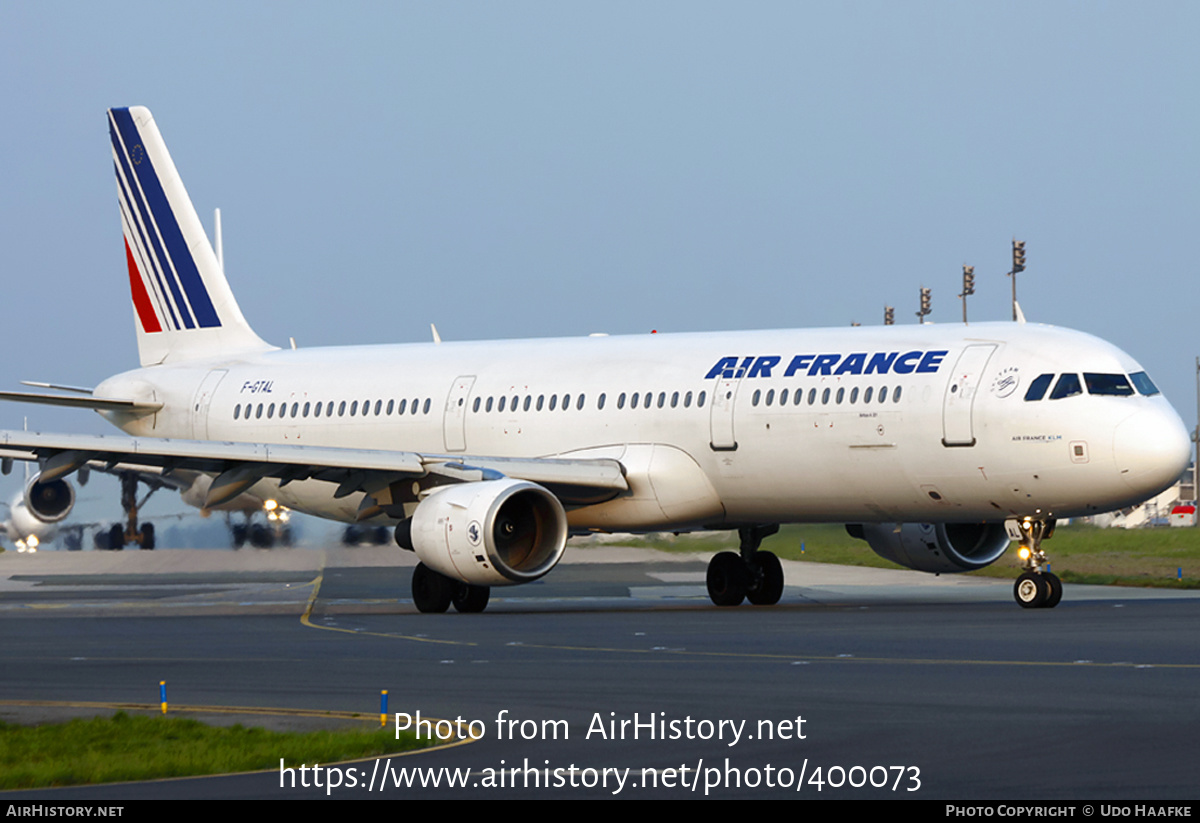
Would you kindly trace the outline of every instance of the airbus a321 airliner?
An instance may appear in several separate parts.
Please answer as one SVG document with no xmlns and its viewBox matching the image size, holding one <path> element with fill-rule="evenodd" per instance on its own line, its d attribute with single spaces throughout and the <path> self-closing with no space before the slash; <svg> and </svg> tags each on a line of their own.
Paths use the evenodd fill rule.
<svg viewBox="0 0 1200 823">
<path fill-rule="evenodd" d="M 137 106 L 108 113 L 141 367 L 74 394 L 4 393 L 6 399 L 91 407 L 132 438 L 2 432 L 0 442 L 10 457 L 39 461 L 39 483 L 54 482 L 89 464 L 124 465 L 171 475 L 194 473 L 210 507 L 248 492 L 327 519 L 395 526 L 396 542 L 419 557 L 412 584 L 414 604 L 423 612 L 483 610 L 492 587 L 528 583 L 552 571 L 572 533 L 737 529 L 741 551 L 716 554 L 707 570 L 708 593 L 717 605 L 775 604 L 785 587 L 779 560 L 759 544 L 783 522 L 844 522 L 879 554 L 906 567 L 934 573 L 968 571 L 994 563 L 1016 539 L 1025 570 L 1015 584 L 1015 599 L 1025 607 L 1053 607 L 1063 593 L 1041 547 L 1058 518 L 1094 514 L 1138 503 L 1173 484 L 1189 461 L 1189 433 L 1143 369 L 1128 355 L 1094 336 L 1055 327 L 1017 323 L 769 331 L 299 349 L 279 349 L 264 342 L 244 319 L 150 112 Z"/>
</svg>

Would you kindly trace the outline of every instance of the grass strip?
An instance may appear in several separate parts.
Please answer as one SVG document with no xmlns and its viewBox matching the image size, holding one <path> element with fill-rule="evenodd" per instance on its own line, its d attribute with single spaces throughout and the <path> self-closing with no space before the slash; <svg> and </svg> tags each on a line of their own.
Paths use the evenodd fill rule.
<svg viewBox="0 0 1200 823">
<path fill-rule="evenodd" d="M 1065 582 L 1149 587 L 1200 588 L 1200 528 L 1107 529 L 1073 524 L 1058 527 L 1053 537 L 1043 543 L 1053 569 Z M 892 569 L 901 567 L 876 555 L 866 542 L 850 537 L 842 524 L 802 524 L 783 526 L 778 534 L 765 540 L 762 547 L 784 559 Z M 637 536 L 606 541 L 608 545 L 627 545 L 681 553 L 706 553 L 737 549 L 737 534 L 729 532 L 678 535 L 664 534 Z M 1021 571 L 1014 548 L 991 566 L 969 574 L 1013 579 Z"/>
<path fill-rule="evenodd" d="M 77 719 L 61 724 L 22 726 L 0 723 L 0 790 L 104 783 L 276 769 L 282 757 L 289 766 L 323 764 L 412 750 L 429 744 L 408 733 L 385 729 L 356 729 L 304 732 L 278 732 L 237 724 L 229 727 L 211 726 L 189 718 L 130 715 L 119 711 L 111 717 Z"/>
</svg>

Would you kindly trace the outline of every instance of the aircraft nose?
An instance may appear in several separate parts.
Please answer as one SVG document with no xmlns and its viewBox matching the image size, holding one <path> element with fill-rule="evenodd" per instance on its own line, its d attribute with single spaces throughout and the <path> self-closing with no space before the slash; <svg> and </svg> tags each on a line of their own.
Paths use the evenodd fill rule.
<svg viewBox="0 0 1200 823">
<path fill-rule="evenodd" d="M 1155 407 L 1141 410 L 1120 423 L 1114 431 L 1113 452 L 1117 470 L 1130 488 L 1150 498 L 1175 482 L 1189 463 L 1191 452 L 1190 436 L 1177 414 L 1170 408 Z"/>
</svg>

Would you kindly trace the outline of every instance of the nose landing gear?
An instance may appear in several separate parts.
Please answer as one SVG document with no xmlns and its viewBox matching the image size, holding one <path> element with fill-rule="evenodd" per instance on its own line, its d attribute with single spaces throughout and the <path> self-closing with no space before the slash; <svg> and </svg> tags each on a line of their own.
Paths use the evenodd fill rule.
<svg viewBox="0 0 1200 823">
<path fill-rule="evenodd" d="M 1014 585 L 1014 599 L 1024 608 L 1054 608 L 1061 601 L 1063 590 L 1061 580 L 1048 569 L 1048 559 L 1041 545 L 1041 541 L 1052 536 L 1056 522 L 1053 518 L 1043 519 L 1026 518 L 1017 522 L 1020 546 L 1018 552 L 1024 572 L 1018 577 Z"/>
</svg>

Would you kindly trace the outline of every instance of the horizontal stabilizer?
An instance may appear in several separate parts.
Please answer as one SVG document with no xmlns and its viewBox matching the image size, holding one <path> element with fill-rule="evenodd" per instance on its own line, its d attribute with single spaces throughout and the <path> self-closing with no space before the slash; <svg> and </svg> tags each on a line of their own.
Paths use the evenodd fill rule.
<svg viewBox="0 0 1200 823">
<path fill-rule="evenodd" d="M 163 407 L 163 403 L 80 396 L 48 394 L 25 392 L 0 392 L 0 401 L 23 402 L 46 405 L 81 408 L 89 408 L 97 410 L 125 412 L 135 414 L 148 414 L 156 412 Z"/>
</svg>

